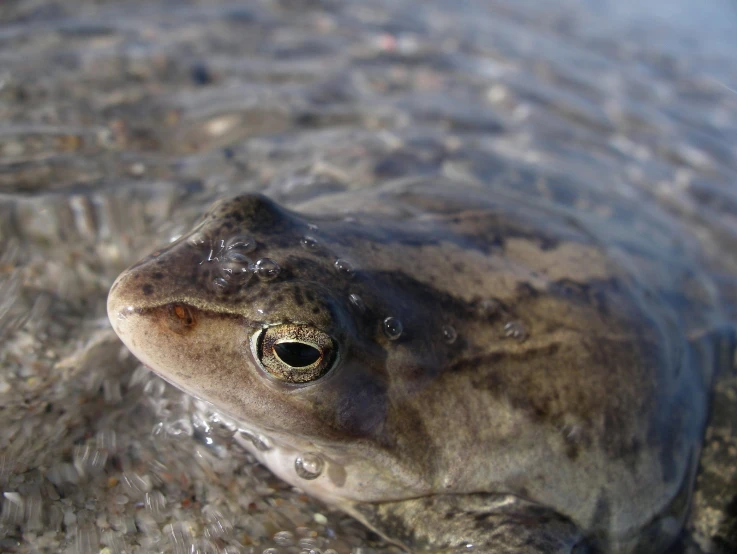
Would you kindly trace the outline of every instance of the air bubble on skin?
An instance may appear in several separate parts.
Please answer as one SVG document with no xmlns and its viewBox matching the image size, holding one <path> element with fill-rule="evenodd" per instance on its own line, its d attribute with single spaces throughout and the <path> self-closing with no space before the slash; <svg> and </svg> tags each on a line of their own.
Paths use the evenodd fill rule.
<svg viewBox="0 0 737 554">
<path fill-rule="evenodd" d="M 446 325 L 442 327 L 442 333 L 444 341 L 448 344 L 454 343 L 457 338 L 457 333 L 454 327 L 450 325 Z"/>
<path fill-rule="evenodd" d="M 485 316 L 490 316 L 494 315 L 500 310 L 501 304 L 498 300 L 494 299 L 485 299 L 478 303 L 478 309 L 481 314 Z"/>
<path fill-rule="evenodd" d="M 399 339 L 402 334 L 403 330 L 403 326 L 400 320 L 391 316 L 384 319 L 383 324 L 383 329 L 385 334 L 389 340 L 395 340 Z"/>
<path fill-rule="evenodd" d="M 365 313 L 366 309 L 365 304 L 363 300 L 358 294 L 353 293 L 349 295 L 349 300 L 352 306 L 360 313 Z"/>
<path fill-rule="evenodd" d="M 234 440 L 242 446 L 247 447 L 246 442 L 250 442 L 257 450 L 264 452 L 269 450 L 272 448 L 269 440 L 265 437 L 251 432 L 251 431 L 244 429 L 239 429 L 234 436 Z"/>
<path fill-rule="evenodd" d="M 225 244 L 225 249 L 227 253 L 237 253 L 245 254 L 253 251 L 256 247 L 256 242 L 253 238 L 246 235 L 239 235 L 230 238 Z"/>
<path fill-rule="evenodd" d="M 187 238 L 187 242 L 191 245 L 196 247 L 200 247 L 205 245 L 207 241 L 207 238 L 205 234 L 201 232 L 195 232 Z"/>
<path fill-rule="evenodd" d="M 262 258 L 257 261 L 255 265 L 255 271 L 259 278 L 263 280 L 272 280 L 280 273 L 280 267 L 273 259 L 267 258 Z"/>
<path fill-rule="evenodd" d="M 346 277 L 351 278 L 355 275 L 355 271 L 352 263 L 344 259 L 340 258 L 341 259 L 337 259 L 334 265 L 337 271 Z"/>
<path fill-rule="evenodd" d="M 305 235 L 300 242 L 303 248 L 307 250 L 312 250 L 316 249 L 319 243 L 317 239 L 309 235 Z"/>
<path fill-rule="evenodd" d="M 223 289 L 227 288 L 230 284 L 228 280 L 222 277 L 216 277 L 212 282 L 213 286 L 217 289 Z"/>
<path fill-rule="evenodd" d="M 521 321 L 515 320 L 516 321 L 511 321 L 505 324 L 503 329 L 506 337 L 515 339 L 520 342 L 524 341 L 529 337 L 529 333 L 526 327 Z"/>
<path fill-rule="evenodd" d="M 220 277 L 229 283 L 241 285 L 246 283 L 252 276 L 255 269 L 254 265 L 246 255 L 239 251 L 228 251 L 224 256 L 219 265 Z"/>
<path fill-rule="evenodd" d="M 306 453 L 299 456 L 295 459 L 295 471 L 300 478 L 307 480 L 313 480 L 320 476 L 324 468 L 324 461 L 320 455 L 316 453 Z"/>
</svg>

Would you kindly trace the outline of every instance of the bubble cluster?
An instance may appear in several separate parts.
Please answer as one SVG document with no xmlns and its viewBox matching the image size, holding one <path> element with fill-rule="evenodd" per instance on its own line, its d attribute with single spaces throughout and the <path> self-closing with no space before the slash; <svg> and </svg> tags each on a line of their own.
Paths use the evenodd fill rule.
<svg viewBox="0 0 737 554">
<path fill-rule="evenodd" d="M 218 274 L 212 282 L 215 287 L 221 289 L 245 285 L 251 278 L 255 272 L 255 265 L 248 255 L 256 248 L 256 240 L 246 235 L 238 235 L 225 240 L 220 240 L 217 250 L 211 250 L 207 261 L 216 263 Z"/>
<path fill-rule="evenodd" d="M 391 316 L 384 319 L 383 324 L 383 330 L 387 338 L 392 341 L 399 339 L 403 332 L 403 326 L 400 320 Z"/>
<path fill-rule="evenodd" d="M 277 262 L 270 258 L 261 258 L 254 262 L 249 255 L 256 249 L 257 243 L 252 237 L 245 235 L 238 235 L 225 240 L 219 240 L 219 248 L 211 250 L 206 262 L 215 262 L 218 274 L 212 281 L 213 286 L 218 289 L 227 289 L 246 285 L 255 274 L 262 281 L 267 281 L 276 278 L 281 269 Z M 309 237 L 305 237 L 304 241 L 310 244 Z"/>
<path fill-rule="evenodd" d="M 313 480 L 320 476 L 324 468 L 324 460 L 318 453 L 306 453 L 299 456 L 295 459 L 295 470 L 298 476 L 306 480 Z"/>
</svg>

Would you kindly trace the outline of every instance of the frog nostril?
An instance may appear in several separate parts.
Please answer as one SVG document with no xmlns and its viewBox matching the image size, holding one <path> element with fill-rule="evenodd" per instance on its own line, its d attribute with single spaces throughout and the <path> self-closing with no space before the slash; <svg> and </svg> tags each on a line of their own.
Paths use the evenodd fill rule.
<svg viewBox="0 0 737 554">
<path fill-rule="evenodd" d="M 319 349 L 305 343 L 294 341 L 276 343 L 274 346 L 274 354 L 284 363 L 292 367 L 306 367 L 312 365 L 321 359 L 322 355 Z"/>
</svg>

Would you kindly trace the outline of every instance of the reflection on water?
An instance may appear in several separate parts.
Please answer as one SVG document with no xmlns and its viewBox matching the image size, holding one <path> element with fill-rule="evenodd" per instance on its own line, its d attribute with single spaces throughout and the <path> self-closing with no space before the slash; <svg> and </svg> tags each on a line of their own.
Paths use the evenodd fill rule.
<svg viewBox="0 0 737 554">
<path fill-rule="evenodd" d="M 637 2 L 433 1 L 420 4 L 411 1 L 263 0 L 256 2 L 106 2 L 36 0 L 0 4 L 0 149 L 0 405 L 5 406 L 0 434 L 0 551 L 31 543 L 48 552 L 146 551 L 259 552 L 268 549 L 368 550 L 366 533 L 357 524 L 291 490 L 255 464 L 233 440 L 237 427 L 141 370 L 108 329 L 103 305 L 108 288 L 120 270 L 155 246 L 180 237 L 210 200 L 237 191 L 258 189 L 292 206 L 320 194 L 373 187 L 391 180 L 441 175 L 457 183 L 528 195 L 545 193 L 559 203 L 582 211 L 621 210 L 620 219 L 641 208 L 678 220 L 720 260 L 717 279 L 728 285 L 737 271 L 733 254 L 737 226 L 737 71 L 734 64 L 737 18 L 733 2 Z M 711 507 L 725 506 L 724 481 L 705 481 L 696 496 L 695 530 L 703 535 L 726 534 L 724 524 Z M 710 431 L 722 444 L 707 448 L 705 459 L 729 466 L 720 455 L 736 445 L 727 428 Z M 734 394 L 734 384 L 724 383 L 721 395 Z"/>
</svg>

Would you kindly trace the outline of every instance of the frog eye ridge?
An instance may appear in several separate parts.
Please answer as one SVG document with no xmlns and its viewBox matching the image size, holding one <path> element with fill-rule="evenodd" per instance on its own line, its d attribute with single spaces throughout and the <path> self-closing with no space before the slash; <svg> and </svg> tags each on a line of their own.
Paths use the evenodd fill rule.
<svg viewBox="0 0 737 554">
<path fill-rule="evenodd" d="M 295 384 L 305 384 L 321 378 L 337 365 L 338 355 L 337 345 L 329 335 L 309 325 L 283 324 L 261 329 L 252 336 L 251 347 L 255 359 L 262 370 L 275 379 L 283 382 Z"/>
</svg>

